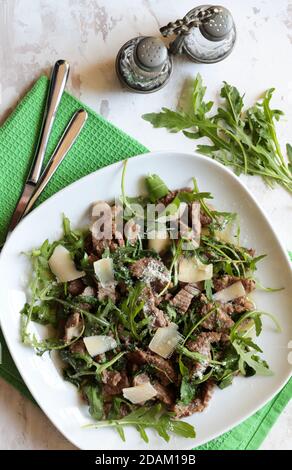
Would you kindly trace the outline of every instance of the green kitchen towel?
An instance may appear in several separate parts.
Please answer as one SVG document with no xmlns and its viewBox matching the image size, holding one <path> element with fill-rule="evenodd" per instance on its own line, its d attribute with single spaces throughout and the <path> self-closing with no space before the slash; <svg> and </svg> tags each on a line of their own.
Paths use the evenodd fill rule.
<svg viewBox="0 0 292 470">
<path fill-rule="evenodd" d="M 77 141 L 39 199 L 38 203 L 43 201 L 57 191 L 83 176 L 104 166 L 131 156 L 147 152 L 146 148 L 79 102 L 73 97 L 65 93 L 62 98 L 48 147 L 46 159 L 51 154 L 68 122 L 75 111 L 81 107 L 87 109 L 89 117 Z M 0 129 L 0 241 L 5 240 L 5 235 L 10 218 L 22 189 L 34 150 L 44 107 L 48 81 L 47 77 L 41 77 Z M 257 449 L 292 395 L 292 378 L 279 394 L 262 409 L 235 428 L 216 439 L 198 448 L 200 449 Z M 0 344 L 2 348 L 2 362 L 0 366 L 0 376 L 12 384 L 23 394 L 32 399 L 13 362 L 0 330 Z"/>
</svg>

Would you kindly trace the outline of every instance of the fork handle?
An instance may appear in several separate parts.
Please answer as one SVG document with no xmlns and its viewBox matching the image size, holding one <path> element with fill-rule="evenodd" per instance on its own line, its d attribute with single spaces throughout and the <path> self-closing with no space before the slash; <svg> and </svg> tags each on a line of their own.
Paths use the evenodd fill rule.
<svg viewBox="0 0 292 470">
<path fill-rule="evenodd" d="M 36 150 L 34 159 L 27 181 L 29 183 L 36 184 L 40 176 L 42 164 L 43 162 L 49 137 L 56 114 L 67 80 L 69 72 L 69 63 L 64 60 L 58 60 L 55 64 L 52 72 L 46 106 L 39 139 Z"/>
</svg>

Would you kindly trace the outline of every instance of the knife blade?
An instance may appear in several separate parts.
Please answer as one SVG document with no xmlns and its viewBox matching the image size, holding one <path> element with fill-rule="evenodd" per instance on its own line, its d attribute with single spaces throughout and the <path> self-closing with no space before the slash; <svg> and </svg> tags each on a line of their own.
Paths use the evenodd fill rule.
<svg viewBox="0 0 292 470">
<path fill-rule="evenodd" d="M 8 231 L 8 236 L 20 220 L 24 212 L 28 202 L 33 193 L 40 176 L 41 169 L 51 130 L 56 114 L 67 80 L 69 72 L 69 64 L 64 60 L 58 60 L 55 64 L 52 72 L 45 110 L 39 139 L 32 165 L 23 190 L 11 219 Z"/>
</svg>

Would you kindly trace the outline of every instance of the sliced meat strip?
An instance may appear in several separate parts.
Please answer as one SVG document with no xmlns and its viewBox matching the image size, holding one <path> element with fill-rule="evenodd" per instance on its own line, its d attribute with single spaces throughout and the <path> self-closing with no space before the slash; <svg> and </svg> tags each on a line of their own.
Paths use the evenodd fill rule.
<svg viewBox="0 0 292 470">
<path fill-rule="evenodd" d="M 83 321 L 79 312 L 75 312 L 70 315 L 69 316 L 66 322 L 65 327 L 65 333 L 63 338 L 66 343 L 77 337 L 81 334 L 83 326 Z"/>
<path fill-rule="evenodd" d="M 82 294 L 85 287 L 85 286 L 82 280 L 81 279 L 78 279 L 68 282 L 68 291 L 72 296 L 76 296 Z"/>
<path fill-rule="evenodd" d="M 177 375 L 173 365 L 170 360 L 167 360 L 154 353 L 149 351 L 145 351 L 138 349 L 134 351 L 127 354 L 128 361 L 134 364 L 141 365 L 148 364 L 154 367 L 157 371 L 157 376 L 163 380 L 163 384 L 172 382 L 177 383 Z"/>
<path fill-rule="evenodd" d="M 158 301 L 150 286 L 143 289 L 141 295 L 141 299 L 145 301 L 143 308 L 144 313 L 148 316 L 152 316 L 153 320 L 151 325 L 155 328 L 168 326 L 169 322 L 168 318 L 163 311 L 159 309 L 156 305 Z"/>
<path fill-rule="evenodd" d="M 186 313 L 193 299 L 196 295 L 200 294 L 200 290 L 197 288 L 195 284 L 186 284 L 174 297 L 171 301 L 171 302 L 177 310 L 181 313 Z"/>
<path fill-rule="evenodd" d="M 159 203 L 164 205 L 165 206 L 170 205 L 168 204 L 172 203 L 176 196 L 181 192 L 193 192 L 193 190 L 192 189 L 188 187 L 185 187 L 183 188 L 171 191 L 164 197 L 159 200 Z"/>
<path fill-rule="evenodd" d="M 132 276 L 142 280 L 146 284 L 151 286 L 156 292 L 163 290 L 163 288 L 167 286 L 170 281 L 170 274 L 168 270 L 161 260 L 156 259 L 151 257 L 146 257 L 140 259 L 136 261 L 131 265 L 130 269 Z"/>
<path fill-rule="evenodd" d="M 200 213 L 200 218 L 201 226 L 204 227 L 209 226 L 212 221 L 211 217 L 210 217 L 206 214 L 205 213 L 205 212 L 201 210 Z"/>
<path fill-rule="evenodd" d="M 186 346 L 190 351 L 199 353 L 207 358 L 208 358 L 205 363 L 196 362 L 192 369 L 190 373 L 191 377 L 197 377 L 201 378 L 208 366 L 208 359 L 211 359 L 211 344 L 219 342 L 221 338 L 221 333 L 213 332 L 204 332 L 199 334 L 195 340 L 189 340 L 186 345 Z"/>
<path fill-rule="evenodd" d="M 71 345 L 70 345 L 69 349 L 72 354 L 86 354 L 87 352 L 85 345 L 82 338 L 81 338 Z"/>
<path fill-rule="evenodd" d="M 229 304 L 225 304 L 217 308 L 206 318 L 202 324 L 202 327 L 208 330 L 216 331 L 221 332 L 227 332 L 233 327 L 234 323 L 226 307 Z M 211 310 L 215 308 L 215 304 L 213 302 L 209 302 L 204 294 L 201 294 L 200 299 L 202 305 L 198 313 L 203 317 L 207 315 Z"/>
<path fill-rule="evenodd" d="M 200 389 L 200 393 L 198 397 L 194 399 L 191 403 L 187 405 L 181 404 L 175 404 L 172 410 L 177 418 L 181 418 L 189 416 L 196 412 L 201 412 L 207 407 L 210 400 L 212 396 L 214 390 L 215 384 L 213 380 L 209 379 L 201 385 Z"/>
<path fill-rule="evenodd" d="M 110 371 L 106 370 L 102 372 L 103 392 L 104 395 L 107 396 L 117 395 L 121 393 L 123 388 L 129 387 L 129 381 L 127 375 L 125 371 L 120 372 L 116 371 Z"/>
<path fill-rule="evenodd" d="M 173 405 L 174 401 L 174 396 L 173 392 L 170 388 L 163 385 L 158 381 L 153 381 L 152 384 L 155 389 L 157 393 L 156 398 L 163 403 L 168 406 L 169 406 Z"/>
<path fill-rule="evenodd" d="M 250 300 L 245 297 L 240 297 L 235 299 L 231 302 L 229 302 L 225 304 L 220 307 L 221 312 L 225 312 L 226 314 L 231 315 L 234 313 L 243 313 L 245 312 L 254 310 L 254 303 Z"/>
<path fill-rule="evenodd" d="M 239 277 L 228 275 L 223 275 L 223 276 L 216 278 L 213 279 L 214 289 L 216 292 L 222 290 L 239 281 L 241 282 L 247 294 L 251 292 L 255 289 L 256 285 L 255 281 L 252 279 L 241 278 Z"/>
<path fill-rule="evenodd" d="M 102 286 L 100 282 L 98 282 L 98 299 L 99 301 L 110 300 L 115 303 L 117 295 L 116 294 L 116 286 L 115 282 L 112 283 L 105 287 Z"/>
</svg>

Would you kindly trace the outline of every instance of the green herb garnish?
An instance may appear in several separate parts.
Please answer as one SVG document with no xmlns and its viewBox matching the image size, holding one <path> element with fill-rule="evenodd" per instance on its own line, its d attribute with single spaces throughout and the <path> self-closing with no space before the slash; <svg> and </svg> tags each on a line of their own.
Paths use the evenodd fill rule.
<svg viewBox="0 0 292 470">
<path fill-rule="evenodd" d="M 269 89 L 264 93 L 263 98 L 248 109 L 244 110 L 243 97 L 235 87 L 224 82 L 220 95 L 223 99 L 223 103 L 212 116 L 208 114 L 214 103 L 204 101 L 206 89 L 203 85 L 201 76 L 197 74 L 194 84 L 192 101 L 193 105 L 192 110 L 189 114 L 179 111 L 173 111 L 163 107 L 161 113 L 151 113 L 143 115 L 144 119 L 148 121 L 155 127 L 163 127 L 172 132 L 182 131 L 186 137 L 193 139 L 207 137 L 213 145 L 198 145 L 196 150 L 200 153 L 218 161 L 224 165 L 232 167 L 236 174 L 260 175 L 268 185 L 273 188 L 275 184 L 279 184 L 292 193 L 292 147 L 287 143 L 287 162 L 284 157 L 276 133 L 275 122 L 283 115 L 282 111 L 270 108 L 270 103 L 274 89 Z"/>
</svg>

